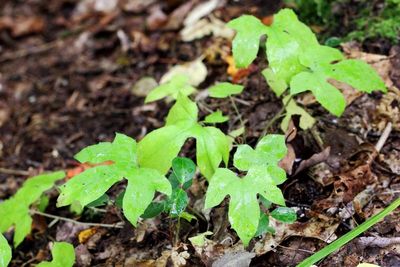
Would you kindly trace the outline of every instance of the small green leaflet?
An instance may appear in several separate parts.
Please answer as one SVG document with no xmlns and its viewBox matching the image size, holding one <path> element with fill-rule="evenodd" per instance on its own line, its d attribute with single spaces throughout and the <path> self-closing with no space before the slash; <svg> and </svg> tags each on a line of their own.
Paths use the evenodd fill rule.
<svg viewBox="0 0 400 267">
<path fill-rule="evenodd" d="M 180 216 L 184 211 L 188 205 L 189 199 L 187 194 L 184 190 L 180 188 L 175 188 L 177 189 L 174 189 L 167 203 L 168 203 L 169 208 L 171 217 L 174 218 L 180 217 Z"/>
<path fill-rule="evenodd" d="M 172 172 L 170 176 L 169 175 L 169 180 L 173 189 L 179 187 L 185 190 L 187 190 L 192 184 L 193 178 L 195 174 L 196 170 L 196 166 L 191 159 L 182 157 L 176 157 L 172 162 Z"/>
<path fill-rule="evenodd" d="M 7 241 L 4 236 L 0 233 L 0 266 L 4 267 L 8 266 L 8 265 L 11 260 L 12 256 L 12 252 L 10 247 Z"/>
<path fill-rule="evenodd" d="M 172 187 L 172 192 L 171 196 L 167 201 L 167 208 L 171 217 L 181 217 L 185 210 L 188 204 L 189 200 L 188 196 L 185 190 L 189 189 L 192 184 L 193 178 L 195 174 L 196 169 L 196 165 L 188 158 L 176 157 L 172 162 L 172 167 L 173 171 L 169 177 L 170 182 Z"/>
<path fill-rule="evenodd" d="M 122 134 L 117 134 L 113 142 L 105 142 L 85 148 L 74 157 L 82 163 L 87 162 L 94 164 L 99 164 L 112 161 L 112 164 L 104 165 L 99 165 L 89 169 L 72 178 L 65 184 L 60 187 L 61 192 L 57 204 L 58 207 L 69 205 L 78 200 L 82 206 L 85 206 L 101 197 L 112 185 L 120 181 L 124 178 L 128 180 L 128 185 L 123 198 L 123 210 L 127 219 L 135 226 L 140 215 L 142 215 L 153 199 L 155 192 L 158 191 L 167 195 L 171 195 L 171 186 L 167 179 L 157 171 L 153 169 L 139 167 L 137 163 L 137 145 L 134 139 Z"/>
<path fill-rule="evenodd" d="M 283 158 L 287 152 L 283 135 L 266 135 L 258 144 L 255 150 L 247 145 L 240 145 L 237 150 L 234 156 L 234 165 L 238 170 L 247 171 L 247 175 L 240 179 L 236 174 L 229 170 L 224 168 L 219 168 L 212 177 L 210 181 L 206 196 L 205 204 L 205 208 L 211 208 L 222 202 L 226 195 L 230 195 L 229 214 L 229 220 L 233 228 L 237 233 L 246 247 L 250 240 L 257 232 L 260 216 L 260 209 L 257 197 L 258 194 L 273 203 L 284 206 L 285 202 L 281 190 L 276 186 L 286 180 L 286 175 L 284 171 L 277 166 L 279 160 Z"/>
<path fill-rule="evenodd" d="M 229 120 L 229 117 L 222 114 L 222 111 L 218 110 L 217 111 L 210 114 L 206 116 L 204 122 L 207 123 L 211 124 L 216 123 L 221 123 L 225 122 Z"/>
<path fill-rule="evenodd" d="M 209 89 L 209 95 L 214 98 L 224 98 L 228 97 L 232 95 L 239 94 L 243 91 L 244 87 L 245 86 L 234 84 L 232 84 L 227 82 L 223 82 L 215 85 L 210 88 Z"/>
<path fill-rule="evenodd" d="M 187 97 L 180 94 L 176 102 L 170 111 L 167 117 L 165 126 L 155 130 L 145 136 L 138 144 L 138 159 L 141 166 L 155 169 L 164 174 L 170 169 L 173 160 L 178 154 L 182 146 L 188 138 L 193 137 L 196 139 L 196 152 L 197 164 L 201 172 L 206 178 L 210 178 L 223 160 L 227 165 L 229 157 L 229 152 L 231 145 L 230 139 L 220 130 L 214 127 L 203 127 L 197 122 L 198 110 L 197 105 Z"/>
<path fill-rule="evenodd" d="M 198 235 L 188 238 L 189 240 L 192 244 L 194 246 L 200 247 L 204 246 L 206 240 L 207 238 L 205 237 L 211 235 L 214 233 L 210 231 L 206 231 L 206 232 L 198 234 Z"/>
<path fill-rule="evenodd" d="M 52 258 L 53 258 L 51 262 L 42 262 L 35 266 L 37 267 L 71 267 L 74 265 L 75 261 L 75 253 L 74 248 L 71 244 L 64 242 L 55 242 L 53 247 L 52 250 Z"/>
<path fill-rule="evenodd" d="M 242 15 L 242 16 L 231 21 L 226 25 L 236 31 L 236 35 L 233 41 L 232 46 L 233 57 L 234 57 L 236 67 L 241 68 L 245 68 L 249 66 L 256 57 L 259 49 L 260 40 L 261 36 L 265 35 L 266 31 L 266 27 L 263 23 L 253 16 L 247 15 Z"/>
<path fill-rule="evenodd" d="M 290 83 L 290 88 L 291 94 L 296 94 L 311 90 L 313 94 L 321 105 L 334 115 L 339 116 L 344 112 L 346 106 L 346 102 L 342 93 L 336 88 L 328 82 L 329 78 L 348 84 L 360 91 L 370 93 L 374 90 L 379 90 L 386 93 L 385 84 L 373 68 L 363 61 L 350 59 L 351 60 L 344 60 L 340 52 L 336 49 L 324 46 L 321 46 L 313 51 L 308 51 L 300 55 L 300 60 L 303 65 L 308 67 L 310 71 L 305 71 L 300 73 L 293 77 Z"/>
<path fill-rule="evenodd" d="M 235 173 L 225 168 L 219 168 L 212 177 L 207 191 L 205 203 L 205 208 L 211 208 L 220 204 L 227 194 L 230 196 L 229 210 L 228 214 L 231 225 L 246 247 L 257 231 L 260 215 L 260 209 L 257 197 L 258 193 L 270 201 L 279 205 L 286 205 L 283 196 L 279 188 L 275 185 L 268 172 L 263 167 L 252 167 L 248 172 L 246 176 L 242 178 L 237 177 Z"/>
<path fill-rule="evenodd" d="M 295 211 L 291 208 L 285 207 L 278 207 L 269 214 L 275 219 L 282 222 L 287 223 L 294 223 L 297 219 L 297 215 Z"/>
<path fill-rule="evenodd" d="M 166 209 L 166 207 L 167 203 L 164 201 L 160 202 L 153 202 L 149 205 L 141 216 L 141 218 L 148 219 L 148 218 L 152 218 L 157 216 Z M 122 208 L 122 205 L 121 206 Z"/>
<path fill-rule="evenodd" d="M 147 208 L 141 218 L 151 218 L 156 216 L 164 211 L 169 213 L 172 218 L 182 217 L 189 220 L 193 219 L 193 216 L 185 212 L 189 199 L 186 191 L 192 184 L 193 179 L 196 170 L 196 166 L 193 161 L 187 158 L 180 157 L 176 157 L 172 162 L 172 172 L 169 177 L 172 189 L 172 193 L 170 197 L 163 201 L 159 202 L 152 202 Z"/>
<path fill-rule="evenodd" d="M 31 230 L 32 219 L 29 212 L 30 206 L 34 203 L 38 201 L 43 193 L 53 187 L 55 182 L 65 177 L 65 173 L 61 171 L 39 175 L 31 178 L 27 180 L 14 196 L 0 203 L 0 233 L 7 231 L 13 225 L 15 229 L 14 240 L 15 247 L 19 245 L 30 232 Z"/>
<path fill-rule="evenodd" d="M 176 99 L 179 93 L 183 94 L 183 95 L 187 96 L 195 92 L 197 90 L 189 84 L 189 80 L 187 76 L 185 75 L 180 74 L 176 75 L 170 80 L 165 83 L 160 85 L 152 90 L 147 96 L 144 103 L 148 103 L 156 101 L 165 97 L 169 96 L 175 99 Z"/>
<path fill-rule="evenodd" d="M 276 233 L 275 232 L 275 230 L 273 227 L 269 226 L 269 217 L 267 214 L 263 213 L 262 213 L 260 217 L 258 228 L 256 233 L 255 236 L 259 236 L 263 234 L 268 232 L 272 234 Z"/>
<path fill-rule="evenodd" d="M 316 120 L 305 110 L 296 104 L 296 102 L 293 98 L 292 100 L 289 94 L 288 96 L 284 97 L 283 100 L 283 105 L 286 106 L 286 114 L 284 118 L 281 123 L 281 128 L 283 132 L 286 132 L 288 128 L 289 122 L 293 114 L 294 115 L 300 115 L 300 128 L 304 130 L 311 128 L 315 123 Z M 287 102 L 290 101 L 289 103 Z"/>
</svg>

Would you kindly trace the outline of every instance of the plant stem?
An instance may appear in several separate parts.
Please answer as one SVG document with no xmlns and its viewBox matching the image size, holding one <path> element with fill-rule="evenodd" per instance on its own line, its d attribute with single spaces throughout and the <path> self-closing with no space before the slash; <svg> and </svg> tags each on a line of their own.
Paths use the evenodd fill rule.
<svg viewBox="0 0 400 267">
<path fill-rule="evenodd" d="M 241 126 L 242 127 L 244 128 L 243 136 L 244 140 L 244 143 L 246 143 L 246 132 L 244 127 L 245 127 L 244 121 L 242 120 L 242 116 L 239 111 L 235 102 L 234 98 L 231 96 L 229 96 L 229 98 L 236 113 L 239 119 Z"/>
<path fill-rule="evenodd" d="M 176 230 L 174 244 L 174 246 L 176 246 L 179 240 L 180 224 L 180 218 L 179 216 L 177 220 Z"/>
<path fill-rule="evenodd" d="M 114 224 L 110 224 L 92 223 L 80 222 L 69 218 L 58 216 L 46 213 L 41 212 L 36 210 L 32 210 L 31 208 L 30 213 L 33 214 L 34 214 L 50 218 L 57 220 L 60 220 L 69 222 L 80 225 L 93 227 L 91 226 L 93 226 L 109 228 L 123 228 L 124 222 L 119 222 Z"/>
<path fill-rule="evenodd" d="M 266 135 L 269 129 L 275 122 L 277 120 L 283 116 L 285 111 L 286 111 L 286 108 L 291 101 L 292 101 L 293 97 L 292 95 L 291 95 L 287 102 L 284 105 L 276 115 L 268 122 L 260 136 L 258 140 L 259 141 Z"/>
</svg>

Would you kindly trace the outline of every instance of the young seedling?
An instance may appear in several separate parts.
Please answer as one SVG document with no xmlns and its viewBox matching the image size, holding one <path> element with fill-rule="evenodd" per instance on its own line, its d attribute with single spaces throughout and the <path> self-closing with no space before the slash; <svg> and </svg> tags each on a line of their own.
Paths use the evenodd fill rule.
<svg viewBox="0 0 400 267">
<path fill-rule="evenodd" d="M 172 171 L 169 177 L 169 181 L 171 185 L 172 189 L 172 194 L 163 201 L 156 202 L 152 202 L 141 217 L 144 218 L 149 218 L 154 217 L 161 213 L 161 212 L 165 212 L 169 214 L 171 218 L 183 218 L 189 221 L 196 217 L 184 211 L 188 204 L 189 200 L 188 196 L 186 192 L 192 184 L 193 179 L 196 170 L 196 166 L 193 161 L 187 158 L 180 157 L 176 157 L 172 162 Z"/>
<path fill-rule="evenodd" d="M 125 217 L 135 226 L 139 217 L 146 209 L 153 199 L 155 192 L 158 191 L 167 195 L 171 195 L 171 186 L 167 179 L 156 170 L 142 167 L 138 164 L 137 157 L 137 145 L 135 140 L 123 134 L 117 134 L 113 142 L 105 142 L 85 148 L 74 157 L 82 163 L 100 164 L 106 162 L 112 162 L 112 164 L 100 165 L 90 168 L 69 180 L 68 182 L 60 187 L 61 192 L 57 203 L 58 207 L 70 205 L 77 200 L 83 207 L 101 197 L 111 186 L 125 178 L 129 182 L 123 200 L 123 209 Z"/>
<path fill-rule="evenodd" d="M 0 233 L 7 231 L 10 227 L 14 226 L 14 245 L 16 248 L 31 231 L 32 220 L 30 210 L 31 205 L 38 201 L 44 192 L 53 187 L 55 182 L 65 177 L 65 173 L 62 171 L 50 173 L 33 177 L 27 180 L 14 196 L 0 203 Z"/>
<path fill-rule="evenodd" d="M 347 84 L 360 91 L 370 93 L 374 90 L 386 92 L 384 83 L 372 67 L 360 60 L 346 60 L 339 50 L 319 44 L 315 35 L 309 28 L 298 20 L 294 12 L 288 9 L 284 9 L 274 16 L 274 22 L 269 27 L 253 16 L 245 15 L 231 21 L 228 25 L 237 32 L 232 45 L 234 59 L 238 67 L 247 67 L 256 58 L 259 48 L 260 38 L 266 34 L 266 55 L 270 66 L 262 72 L 271 88 L 280 97 L 290 85 L 290 94 L 294 95 L 307 91 L 311 91 L 319 103 L 334 115 L 339 116 L 343 113 L 346 103 L 343 94 L 333 85 L 328 81 L 335 80 Z"/>
<path fill-rule="evenodd" d="M 45 261 L 38 264 L 37 267 L 71 267 L 74 265 L 75 261 L 75 253 L 74 248 L 71 244 L 64 242 L 55 242 L 52 249 L 52 261 L 50 262 Z"/>
<path fill-rule="evenodd" d="M 219 168 L 211 178 L 210 182 L 206 195 L 205 208 L 211 208 L 219 204 L 224 199 L 226 195 L 230 195 L 229 214 L 229 220 L 233 229 L 235 230 L 246 247 L 249 242 L 255 235 L 259 226 L 260 214 L 260 209 L 257 197 L 259 195 L 271 202 L 285 207 L 285 201 L 281 191 L 277 186 L 285 181 L 286 177 L 285 171 L 277 166 L 278 162 L 286 155 L 287 151 L 285 144 L 285 139 L 283 135 L 267 135 L 257 145 L 256 150 L 247 145 L 240 145 L 235 153 L 233 164 L 237 169 L 248 172 L 243 178 L 239 178 L 235 173 L 228 169 L 224 168 Z"/>
<path fill-rule="evenodd" d="M 155 169 L 164 174 L 170 169 L 173 160 L 178 154 L 182 146 L 188 138 L 193 137 L 196 139 L 196 159 L 201 173 L 209 179 L 223 160 L 226 165 L 229 159 L 229 153 L 231 146 L 231 141 L 220 129 L 210 126 L 204 127 L 197 121 L 198 117 L 198 110 L 197 105 L 184 95 L 179 94 L 176 102 L 170 110 L 166 119 L 166 125 L 149 133 L 138 143 L 138 159 L 140 166 Z"/>
</svg>

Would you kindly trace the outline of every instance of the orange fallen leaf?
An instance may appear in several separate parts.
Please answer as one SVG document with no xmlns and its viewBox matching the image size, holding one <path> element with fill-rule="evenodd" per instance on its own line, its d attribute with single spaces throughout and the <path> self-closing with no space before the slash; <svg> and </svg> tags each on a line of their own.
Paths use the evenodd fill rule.
<svg viewBox="0 0 400 267">
<path fill-rule="evenodd" d="M 256 70 L 256 67 L 252 64 L 247 68 L 242 69 L 238 69 L 235 65 L 234 58 L 230 55 L 223 57 L 224 60 L 227 64 L 228 62 L 227 74 L 229 74 L 232 78 L 233 83 L 237 83 L 242 79 L 250 74 Z"/>
<path fill-rule="evenodd" d="M 272 24 L 274 20 L 274 16 L 272 15 L 268 16 L 262 18 L 262 23 L 268 26 L 272 25 Z"/>
<path fill-rule="evenodd" d="M 114 163 L 111 161 L 105 161 L 105 162 L 97 164 L 83 163 L 78 163 L 78 166 L 67 170 L 66 179 L 67 180 L 68 180 L 90 168 L 97 166 L 106 165 L 110 165 Z"/>
<path fill-rule="evenodd" d="M 97 229 L 95 228 L 91 228 L 81 231 L 78 235 L 78 239 L 80 244 L 82 244 L 89 240 L 89 238 L 93 236 L 93 235 L 97 233 Z"/>
</svg>

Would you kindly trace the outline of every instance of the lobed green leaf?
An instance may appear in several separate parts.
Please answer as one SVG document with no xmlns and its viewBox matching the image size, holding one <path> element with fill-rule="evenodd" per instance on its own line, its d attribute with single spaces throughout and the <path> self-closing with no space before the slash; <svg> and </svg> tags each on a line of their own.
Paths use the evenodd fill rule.
<svg viewBox="0 0 400 267">
<path fill-rule="evenodd" d="M 14 239 L 14 245 L 18 246 L 31 231 L 32 218 L 31 218 L 29 210 L 31 205 L 40 199 L 41 195 L 46 191 L 53 187 L 55 182 L 65 177 L 65 173 L 61 171 L 39 175 L 31 178 L 27 180 L 14 196 L 0 203 L 0 233 L 7 231 L 13 225 L 15 230 Z"/>
<path fill-rule="evenodd" d="M 144 167 L 157 169 L 161 173 L 166 173 L 172 165 L 172 161 L 178 154 L 185 141 L 190 137 L 196 138 L 197 161 L 200 171 L 206 178 L 210 178 L 215 170 L 223 160 L 227 164 L 229 158 L 230 140 L 219 129 L 212 127 L 203 127 L 197 121 L 197 116 L 198 110 L 196 104 L 191 101 L 187 96 L 180 95 L 168 114 L 165 126 L 150 133 L 144 137 L 138 146 L 139 164 Z"/>
<path fill-rule="evenodd" d="M 234 166 L 240 170 L 244 171 L 248 170 L 253 166 L 266 166 L 271 164 L 275 165 L 286 155 L 287 151 L 285 141 L 285 137 L 282 135 L 268 135 L 263 137 L 257 145 L 255 150 L 247 145 L 239 145 L 236 152 L 234 156 Z"/>
<path fill-rule="evenodd" d="M 115 140 L 111 143 L 102 143 L 85 148 L 81 152 L 77 154 L 76 158 L 82 162 L 96 163 L 97 164 L 104 162 L 112 162 L 112 164 L 101 165 L 95 166 L 79 174 L 60 187 L 61 192 L 58 199 L 57 206 L 63 206 L 70 205 L 76 201 L 80 202 L 82 206 L 85 206 L 102 196 L 111 186 L 124 178 L 128 180 L 128 185 L 124 195 L 122 204 L 124 213 L 128 220 L 135 226 L 140 215 L 143 214 L 151 202 L 156 191 L 169 195 L 171 192 L 171 186 L 167 179 L 157 171 L 149 168 L 140 168 L 137 163 L 137 146 L 135 140 L 123 134 L 116 134 Z"/>
<path fill-rule="evenodd" d="M 267 28 L 266 54 L 270 66 L 262 72 L 272 90 L 279 96 L 285 91 L 293 76 L 306 69 L 300 62 L 299 57 L 305 50 L 311 50 L 319 45 L 315 35 L 306 25 L 300 22 L 294 12 L 289 9 L 284 9 L 275 15 L 273 24 Z"/>
<path fill-rule="evenodd" d="M 320 104 L 330 112 L 336 116 L 340 116 L 344 111 L 346 106 L 346 102 L 344 97 L 341 92 L 327 81 L 327 77 L 320 73 L 303 72 L 293 77 L 293 78 L 290 84 L 291 89 L 291 94 L 295 94 L 310 90 L 312 91 L 315 97 Z"/>
<path fill-rule="evenodd" d="M 53 260 L 50 262 L 42 262 L 37 265 L 37 267 L 71 267 L 74 265 L 75 261 L 75 253 L 74 248 L 71 244 L 64 242 L 55 242 L 53 247 L 52 250 L 52 256 Z"/>
<path fill-rule="evenodd" d="M 260 40 L 261 36 L 265 35 L 266 31 L 266 26 L 259 20 L 253 16 L 247 15 L 242 15 L 242 16 L 231 21 L 226 25 L 228 26 L 236 31 L 236 35 L 232 43 L 232 48 L 233 56 L 235 61 L 235 65 L 239 68 L 245 68 L 249 66 L 253 61 L 256 57 L 259 49 Z"/>
</svg>

